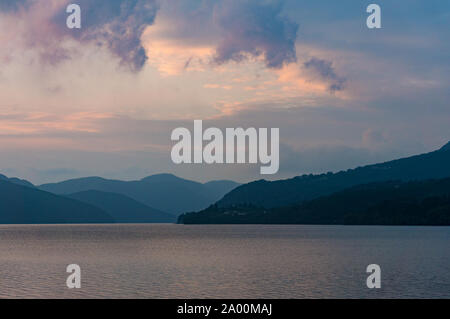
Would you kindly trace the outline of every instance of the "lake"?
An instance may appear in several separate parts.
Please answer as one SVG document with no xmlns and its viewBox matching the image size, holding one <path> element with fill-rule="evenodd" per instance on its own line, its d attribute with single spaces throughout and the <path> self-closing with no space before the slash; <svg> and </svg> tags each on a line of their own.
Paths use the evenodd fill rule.
<svg viewBox="0 0 450 319">
<path fill-rule="evenodd" d="M 450 227 L 323 226 L 247 225 L 203 225 L 193 226 L 161 224 L 133 225 L 118 224 L 114 225 L 0 225 L 0 298 L 265 298 L 450 298 Z M 66 284 L 66 266 L 77 263 L 81 268 L 81 289 L 67 289 Z M 381 268 L 381 289 L 368 289 L 366 285 L 366 266 L 377 263 Z"/>
</svg>

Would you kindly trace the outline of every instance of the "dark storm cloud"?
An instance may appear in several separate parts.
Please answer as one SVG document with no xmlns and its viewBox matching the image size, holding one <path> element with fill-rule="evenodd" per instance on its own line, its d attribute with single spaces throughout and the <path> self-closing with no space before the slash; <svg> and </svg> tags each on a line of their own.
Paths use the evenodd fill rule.
<svg viewBox="0 0 450 319">
<path fill-rule="evenodd" d="M 321 59 L 316 58 L 312 58 L 303 64 L 304 68 L 311 71 L 323 80 L 328 81 L 329 83 L 329 90 L 332 92 L 339 91 L 343 90 L 346 80 L 345 78 L 338 76 L 335 70 L 332 65 L 332 62 Z"/>
<path fill-rule="evenodd" d="M 81 43 L 92 43 L 108 48 L 115 56 L 119 57 L 122 64 L 128 67 L 133 71 L 139 71 L 148 59 L 141 41 L 141 37 L 146 27 L 154 23 L 159 7 L 159 0 L 61 0 L 61 6 L 49 5 L 48 0 L 1 0 L 0 9 L 9 13 L 14 12 L 24 21 L 28 20 L 27 15 L 46 7 L 57 11 L 46 21 L 42 22 L 48 24 L 44 32 L 34 31 L 28 33 L 30 47 L 35 48 L 37 43 L 43 43 L 41 53 L 44 62 L 55 64 L 70 57 L 61 47 L 60 43 L 65 38 L 75 39 Z M 220 64 L 230 61 L 239 62 L 250 56 L 263 58 L 267 67 L 272 68 L 280 68 L 283 64 L 293 62 L 297 60 L 295 45 L 298 29 L 298 25 L 282 14 L 284 0 L 263 1 L 257 0 L 223 0 L 205 4 L 204 15 L 204 23 L 213 21 L 212 33 L 221 32 L 214 35 L 218 43 L 215 50 L 214 62 Z M 67 13 L 64 8 L 70 3 L 79 4 L 82 11 L 82 26 L 80 30 L 66 28 Z M 188 20 L 184 29 L 191 30 L 190 25 L 197 22 Z M 46 15 L 39 15 L 39 19 Z"/>
<path fill-rule="evenodd" d="M 219 3 L 214 10 L 214 21 L 223 30 L 223 35 L 219 44 L 216 50 L 215 62 L 220 64 L 229 61 L 240 61 L 245 59 L 246 55 L 257 56 L 264 56 L 267 67 L 274 68 L 279 68 L 285 63 L 296 62 L 296 57 L 295 42 L 297 37 L 298 25 L 281 14 L 283 1 L 237 0 L 230 0 Z"/>
<path fill-rule="evenodd" d="M 139 71 L 144 65 L 147 59 L 146 53 L 140 39 L 146 27 L 153 24 L 158 10 L 157 0 L 64 0 L 57 6 L 50 3 L 46 0 L 0 0 L 0 11 L 17 15 L 17 19 L 24 21 L 34 21 L 41 18 L 40 27 L 36 24 L 32 26 L 24 36 L 28 49 L 39 48 L 42 62 L 54 65 L 71 57 L 62 47 L 61 42 L 66 38 L 71 38 L 83 43 L 92 43 L 108 48 L 114 55 L 118 57 L 123 65 L 128 67 L 133 71 Z M 67 14 L 65 9 L 67 5 L 72 3 L 77 4 L 81 7 L 81 15 L 82 25 L 81 29 L 69 29 L 66 25 Z M 53 10 L 50 15 L 40 14 L 44 10 Z"/>
<path fill-rule="evenodd" d="M 147 59 L 146 53 L 140 39 L 146 27 L 153 24 L 158 10 L 158 6 L 155 0 L 79 0 L 75 2 L 80 5 L 83 14 L 82 23 L 82 29 L 78 32 L 66 32 L 82 42 L 93 42 L 106 47 L 114 54 L 120 58 L 121 63 L 129 67 L 134 71 L 139 71 L 144 65 Z M 55 21 L 62 23 L 67 15 L 63 13 L 55 17 Z"/>
</svg>

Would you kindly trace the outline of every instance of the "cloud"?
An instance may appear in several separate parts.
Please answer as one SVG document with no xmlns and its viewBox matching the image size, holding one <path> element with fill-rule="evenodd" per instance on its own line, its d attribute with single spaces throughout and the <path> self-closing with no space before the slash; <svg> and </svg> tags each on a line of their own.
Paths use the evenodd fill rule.
<svg viewBox="0 0 450 319">
<path fill-rule="evenodd" d="M 311 71 L 317 76 L 323 80 L 329 82 L 328 88 L 330 92 L 343 91 L 346 79 L 337 75 L 332 65 L 332 62 L 314 57 L 303 63 L 303 66 L 305 69 Z"/>
<path fill-rule="evenodd" d="M 232 86 L 227 85 L 223 85 L 211 83 L 208 83 L 203 85 L 204 88 L 215 89 L 221 89 L 228 90 L 232 89 Z"/>
<path fill-rule="evenodd" d="M 159 29 L 157 24 L 155 26 L 146 30 L 142 38 L 148 55 L 148 63 L 159 71 L 163 75 L 179 75 L 186 71 L 203 71 L 207 69 L 209 59 L 214 53 L 214 48 L 205 44 L 203 45 L 184 43 L 175 39 L 170 39 L 162 37 L 158 35 Z"/>
<path fill-rule="evenodd" d="M 223 69 L 228 62 L 244 62 L 251 60 L 263 65 L 268 68 L 275 69 L 297 60 L 295 43 L 297 37 L 298 25 L 282 14 L 284 0 L 267 1 L 247 0 L 205 1 L 191 2 L 176 0 L 162 2 L 157 21 L 153 27 L 146 30 L 143 37 L 150 64 L 156 67 L 164 75 L 178 75 L 186 71 L 205 71 L 209 69 Z"/>
<path fill-rule="evenodd" d="M 34 114 L 0 113 L 0 133 L 3 127 L 7 129 L 0 136 L 1 149 L 0 168 L 15 169 L 13 175 L 29 179 L 33 182 L 67 178 L 85 175 L 98 175 L 107 177 L 132 178 L 144 177 L 149 172 L 172 172 L 184 177 L 204 180 L 229 178 L 244 182 L 261 178 L 258 165 L 174 165 L 170 158 L 170 150 L 174 143 L 170 139 L 171 130 L 180 127 L 193 128 L 193 121 L 188 119 L 172 120 L 153 120 L 106 114 L 78 113 L 59 116 L 44 113 Z M 449 129 L 441 115 L 429 126 L 435 129 L 427 138 L 422 131 L 412 132 L 423 123 L 423 118 L 406 121 L 400 127 L 397 121 L 390 123 L 385 112 L 367 115 L 363 110 L 326 108 L 322 107 L 274 110 L 261 108 L 242 110 L 229 115 L 204 120 L 204 129 L 214 126 L 223 130 L 228 127 L 280 127 L 280 172 L 268 178 L 285 178 L 311 172 L 318 173 L 351 168 L 433 150 L 446 143 L 438 138 L 434 147 L 424 148 L 421 143 L 435 137 L 448 136 Z M 66 167 L 78 170 L 80 174 L 54 175 L 50 174 L 40 175 L 25 168 L 38 168 L 43 171 Z M 360 138 L 365 135 L 375 141 L 376 145 L 366 145 Z M 380 134 L 389 138 L 388 142 L 379 144 Z M 366 129 L 375 124 L 378 131 Z M 131 167 L 137 168 L 134 173 L 126 170 Z M 412 141 L 412 145 L 405 144 Z"/>
<path fill-rule="evenodd" d="M 221 64 L 230 61 L 240 62 L 248 56 L 258 57 L 262 56 L 267 67 L 272 68 L 281 68 L 285 63 L 296 62 L 296 57 L 295 42 L 297 37 L 298 25 L 287 18 L 281 15 L 283 1 L 271 1 L 271 2 L 256 0 L 230 0 L 219 4 L 215 7 L 213 18 L 215 22 L 222 30 L 222 37 L 216 49 L 215 62 Z"/>
<path fill-rule="evenodd" d="M 84 24 L 78 37 L 83 42 L 95 42 L 98 44 L 106 46 L 111 52 L 120 58 L 122 64 L 128 66 L 134 71 L 140 70 L 144 65 L 147 59 L 146 53 L 141 41 L 141 37 L 144 31 L 148 26 L 153 24 L 158 10 L 158 6 L 155 0 L 77 0 L 84 14 Z M 73 33 L 76 37 L 78 33 Z"/>
<path fill-rule="evenodd" d="M 362 137 L 362 141 L 364 146 L 373 148 L 382 146 L 383 145 L 390 142 L 389 140 L 388 133 L 383 131 L 371 128 L 369 128 L 363 132 Z"/>
<path fill-rule="evenodd" d="M 30 0 L 2 0 L 0 3 L 0 10 L 3 11 L 12 11 L 16 10 L 25 5 L 28 5 L 30 2 Z"/>
<path fill-rule="evenodd" d="M 74 50 L 69 50 L 64 45 L 65 40 L 74 40 L 79 44 L 92 44 L 106 48 L 115 56 L 119 58 L 122 65 L 128 67 L 132 72 L 141 70 L 147 59 L 146 52 L 141 42 L 141 37 L 146 28 L 153 24 L 159 7 L 156 0 L 81 0 L 75 1 L 81 8 L 82 29 L 69 29 L 66 25 L 67 14 L 65 8 L 71 1 L 67 0 L 62 1 L 44 0 L 23 0 L 16 2 L 2 0 L 0 10 L 20 21 L 23 26 L 22 33 L 26 50 L 34 49 L 38 51 L 42 61 L 52 64 L 57 64 L 62 61 L 71 58 Z"/>
<path fill-rule="evenodd" d="M 98 133 L 97 122 L 103 120 L 113 118 L 113 115 L 106 113 L 84 112 L 69 114 L 63 116 L 59 116 L 48 113 L 41 112 L 39 113 L 0 113 L 0 139 L 4 142 L 10 138 L 26 138 L 42 136 L 67 136 L 69 133 L 81 135 Z"/>
</svg>

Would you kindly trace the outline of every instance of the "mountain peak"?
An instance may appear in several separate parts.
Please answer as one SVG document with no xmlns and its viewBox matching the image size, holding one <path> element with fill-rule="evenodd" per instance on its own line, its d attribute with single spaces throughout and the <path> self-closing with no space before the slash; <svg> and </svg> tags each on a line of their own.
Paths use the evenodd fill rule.
<svg viewBox="0 0 450 319">
<path fill-rule="evenodd" d="M 30 182 L 29 181 L 14 177 L 12 178 L 10 178 L 2 174 L 0 174 L 0 180 L 1 180 L 13 183 L 18 185 L 25 186 L 33 188 L 36 187 Z"/>
<path fill-rule="evenodd" d="M 443 146 L 440 150 L 441 151 L 450 151 L 450 140 L 448 143 Z"/>
<path fill-rule="evenodd" d="M 315 175 L 305 178 L 296 178 L 266 182 L 256 182 L 245 184 L 234 189 L 228 193 L 217 203 L 219 207 L 229 207 L 244 204 L 250 204 L 260 207 L 270 208 L 274 207 L 287 206 L 337 192 L 353 186 L 377 182 L 383 182 L 391 180 L 405 181 L 450 178 L 450 142 L 438 151 L 408 157 L 382 163 L 364 166 L 345 171 L 341 171 L 335 174 Z"/>
<path fill-rule="evenodd" d="M 181 180 L 183 180 L 182 178 L 178 177 L 175 175 L 167 173 L 160 173 L 162 174 L 157 174 L 149 176 L 146 177 L 141 179 L 141 181 L 150 181 L 157 182 Z"/>
</svg>

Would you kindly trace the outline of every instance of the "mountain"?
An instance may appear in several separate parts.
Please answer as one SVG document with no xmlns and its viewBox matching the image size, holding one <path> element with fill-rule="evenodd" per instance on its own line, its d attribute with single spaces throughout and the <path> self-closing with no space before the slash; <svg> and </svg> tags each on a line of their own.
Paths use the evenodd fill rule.
<svg viewBox="0 0 450 319">
<path fill-rule="evenodd" d="M 441 151 L 449 151 L 450 149 L 450 142 L 449 142 L 443 146 L 440 150 Z"/>
<path fill-rule="evenodd" d="M 330 173 L 318 175 L 305 175 L 285 180 L 271 181 L 261 180 L 239 186 L 226 195 L 216 204 L 220 207 L 231 207 L 236 205 L 247 204 L 269 208 L 289 205 L 309 200 L 357 185 L 392 180 L 410 181 L 450 177 L 450 143 L 437 151 L 374 165 L 370 165 L 336 173 Z"/>
<path fill-rule="evenodd" d="M 8 181 L 15 184 L 29 187 L 34 188 L 35 186 L 31 183 L 29 181 L 13 177 L 14 178 L 8 178 L 7 176 L 0 174 L 0 180 L 4 181 Z"/>
<path fill-rule="evenodd" d="M 219 200 L 224 195 L 239 184 L 229 181 L 222 181 L 212 182 L 204 184 L 180 178 L 170 174 L 159 174 L 144 178 L 138 181 L 127 181 L 111 180 L 98 177 L 90 177 L 70 180 L 58 183 L 39 185 L 39 189 L 51 192 L 57 194 L 64 194 L 64 195 L 91 190 L 95 190 L 125 195 L 137 201 L 161 211 L 176 214 L 189 210 L 200 210 Z"/>
<path fill-rule="evenodd" d="M 91 190 L 92 191 L 85 191 L 67 195 L 66 196 L 81 202 L 87 203 L 100 208 L 112 216 L 117 223 L 172 223 L 176 221 L 176 216 L 154 209 L 134 200 L 131 198 L 124 195 Z"/>
<path fill-rule="evenodd" d="M 269 209 L 248 205 L 243 205 L 230 208 L 226 208 L 213 205 L 201 212 L 184 214 L 179 217 L 179 223 L 190 224 L 326 224 L 361 225 L 450 225 L 450 178 L 445 179 L 408 182 L 395 181 L 375 183 L 357 186 L 329 195 L 295 205 Z"/>
<path fill-rule="evenodd" d="M 218 180 L 216 181 L 211 181 L 204 184 L 211 191 L 216 194 L 220 198 L 227 193 L 241 184 L 239 184 L 233 181 L 225 180 Z"/>
<path fill-rule="evenodd" d="M 114 222 L 113 218 L 104 211 L 96 207 L 72 199 L 59 196 L 33 188 L 16 184 L 8 181 L 0 180 L 0 224 L 44 224 L 67 223 L 110 223 Z"/>
</svg>

